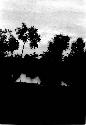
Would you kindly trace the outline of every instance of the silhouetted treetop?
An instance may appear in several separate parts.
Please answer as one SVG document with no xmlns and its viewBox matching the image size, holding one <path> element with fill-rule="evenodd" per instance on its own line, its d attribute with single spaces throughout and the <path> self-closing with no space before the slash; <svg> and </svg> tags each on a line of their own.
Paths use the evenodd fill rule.
<svg viewBox="0 0 86 125">
<path fill-rule="evenodd" d="M 18 34 L 18 39 L 23 40 L 23 42 L 26 42 L 28 38 L 29 34 L 28 33 L 28 29 L 25 23 L 22 23 L 22 27 L 15 29 L 17 36 Z"/>
<path fill-rule="evenodd" d="M 85 43 L 84 43 L 83 39 L 79 37 L 80 38 L 77 38 L 76 42 L 72 43 L 72 45 L 71 49 L 75 56 L 76 55 L 82 55 L 84 52 Z"/>
<path fill-rule="evenodd" d="M 2 30 L 1 28 L 0 30 L 0 52 L 4 54 L 4 53 L 8 51 L 9 53 L 9 50 L 12 54 L 13 52 L 13 51 L 18 49 L 19 45 L 18 39 L 17 41 L 16 39 L 12 33 L 12 31 L 8 29 Z"/>
<path fill-rule="evenodd" d="M 25 44 L 29 39 L 30 43 L 30 47 L 31 49 L 39 46 L 38 45 L 37 43 L 42 39 L 40 39 L 40 35 L 38 35 L 38 29 L 33 26 L 32 26 L 28 28 L 25 23 L 22 23 L 22 27 L 17 28 L 16 31 L 17 36 L 18 34 L 18 39 L 22 40 L 24 43 Z"/>
<path fill-rule="evenodd" d="M 36 43 L 40 42 L 41 38 L 40 40 L 40 35 L 38 33 L 38 29 L 37 29 L 33 26 L 32 25 L 29 29 L 29 37 L 30 43 L 30 47 L 35 49 L 35 47 L 38 47 L 38 44 Z"/>
<path fill-rule="evenodd" d="M 53 43 L 52 41 L 49 42 L 48 49 L 48 54 L 49 52 L 53 59 L 54 59 L 58 61 L 61 61 L 62 55 L 63 50 L 64 50 L 68 49 L 69 45 L 69 43 L 70 37 L 62 35 L 62 34 L 59 35 L 55 34 L 53 39 Z"/>
</svg>

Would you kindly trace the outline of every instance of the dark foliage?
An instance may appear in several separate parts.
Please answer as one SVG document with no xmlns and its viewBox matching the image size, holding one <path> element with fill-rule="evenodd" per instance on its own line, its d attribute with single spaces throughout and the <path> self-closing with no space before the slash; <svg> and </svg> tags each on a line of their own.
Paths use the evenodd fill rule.
<svg viewBox="0 0 86 125">
<path fill-rule="evenodd" d="M 19 46 L 19 43 L 17 39 L 16 41 L 16 38 L 12 35 L 10 35 L 9 40 L 9 52 L 10 50 L 12 54 L 14 50 L 18 50 Z"/>
<path fill-rule="evenodd" d="M 29 36 L 28 31 L 28 29 L 25 23 L 22 23 L 22 27 L 21 28 L 17 28 L 16 31 L 17 36 L 18 34 L 18 39 L 22 40 L 24 43 L 26 42 Z M 27 32 L 27 33 L 26 34 L 26 32 Z"/>
<path fill-rule="evenodd" d="M 76 43 L 72 43 L 71 52 L 71 54 L 62 61 L 62 54 L 63 50 L 65 50 L 69 47 L 69 43 L 70 37 L 66 36 L 64 36 L 61 34 L 59 35 L 55 35 L 53 39 L 53 42 L 49 41 L 48 51 L 46 52 L 45 53 L 40 60 L 35 57 L 39 56 L 35 53 L 31 55 L 25 55 L 24 59 L 21 59 L 21 57 L 14 57 L 16 58 L 11 57 L 3 60 L 1 66 L 3 65 L 3 66 L 6 71 L 5 73 L 1 73 L 3 74 L 1 75 L 8 74 L 6 78 L 12 74 L 12 72 L 15 77 L 14 80 L 16 80 L 22 72 L 31 78 L 36 78 L 34 77 L 39 76 L 42 81 L 42 84 L 52 87 L 56 87 L 57 85 L 55 84 L 60 84 L 61 82 L 62 81 L 69 84 L 70 83 L 75 86 L 78 87 L 82 84 L 82 85 L 83 87 L 83 82 L 85 78 L 84 72 L 86 54 L 83 50 L 85 45 L 82 38 L 78 38 L 75 42 Z M 25 44 L 27 41 L 28 40 L 30 40 L 30 47 L 36 49 L 34 48 L 38 46 L 37 43 L 40 42 L 40 35 L 38 35 L 37 30 L 35 27 L 26 28 L 28 27 L 23 23 L 22 22 L 22 27 L 17 29 L 16 32 L 17 35 L 18 33 L 18 39 L 22 39 Z M 11 52 L 18 47 L 18 44 L 15 37 L 12 35 L 11 34 L 7 42 L 6 39 L 7 37 L 5 31 L 0 30 L 0 55 L 7 50 L 10 50 Z M 6 72 L 10 71 L 9 72 L 9 73 Z M 11 58 L 11 62 L 10 60 Z M 18 72 L 18 76 L 17 74 Z M 79 84 L 80 82 L 81 84 Z"/>
<path fill-rule="evenodd" d="M 29 27 L 29 37 L 30 43 L 30 47 L 35 49 L 35 47 L 38 47 L 38 44 L 36 43 L 40 42 L 41 38 L 40 40 L 40 35 L 38 35 L 37 31 L 39 30 L 37 29 L 33 26 L 32 25 L 30 29 Z"/>
<path fill-rule="evenodd" d="M 75 43 L 73 43 L 71 48 L 72 50 L 71 49 L 71 54 L 69 54 L 69 55 L 63 62 L 62 59 L 62 54 L 63 50 L 67 49 L 68 47 L 68 43 L 70 39 L 68 36 L 56 35 L 53 40 L 53 43 L 50 42 L 49 47 L 48 46 L 49 51 L 43 55 L 42 62 L 46 63 L 45 64 L 46 69 L 45 73 L 47 77 L 49 82 L 48 82 L 50 86 L 50 82 L 51 84 L 52 82 L 51 87 L 53 83 L 53 85 L 56 85 L 56 83 L 61 83 L 61 81 L 65 81 L 64 82 L 69 84 L 70 83 L 75 86 L 79 88 L 81 85 L 81 83 L 83 87 L 85 85 L 83 84 L 85 77 L 84 78 L 84 74 L 83 70 L 84 72 L 86 54 L 84 51 L 85 43 L 84 45 L 83 40 L 82 38 L 78 38 L 76 42 L 75 40 Z"/>
<path fill-rule="evenodd" d="M 6 40 L 7 36 L 3 33 L 5 32 L 1 30 L 0 33 L 0 53 L 7 51 L 8 47 L 6 43 Z"/>
<path fill-rule="evenodd" d="M 55 35 L 54 39 L 54 43 L 57 48 L 57 51 L 59 49 L 61 51 L 65 50 L 68 46 L 70 38 L 68 36 L 64 36 L 61 34 L 59 35 Z"/>
<path fill-rule="evenodd" d="M 78 88 L 76 89 L 81 88 L 84 86 L 85 74 L 84 75 L 85 66 L 85 61 L 86 63 L 85 59 L 86 53 L 84 51 L 85 43 L 83 43 L 83 39 L 82 38 L 78 38 L 73 44 L 72 42 L 71 52 L 72 53 L 68 56 L 66 61 L 65 62 L 64 64 L 63 62 L 63 68 L 64 74 L 65 74 L 63 78 L 66 79 L 66 82 L 68 78 L 69 80 L 69 82 L 70 80 L 72 84 Z"/>
<path fill-rule="evenodd" d="M 62 57 L 62 53 L 64 49 L 65 51 L 68 47 L 70 38 L 68 36 L 64 36 L 60 34 L 61 35 L 55 35 L 54 39 L 53 37 L 53 42 L 51 42 L 49 43 L 48 52 L 51 56 L 50 55 L 51 60 L 53 58 L 57 64 L 58 63 L 60 62 L 61 64 Z"/>
<path fill-rule="evenodd" d="M 22 22 L 22 27 L 21 28 L 17 28 L 16 31 L 17 36 L 18 34 L 18 39 L 22 40 L 24 43 L 25 44 L 29 39 L 30 41 L 30 48 L 33 49 L 34 47 L 34 49 L 39 46 L 38 45 L 37 43 L 42 39 L 40 39 L 40 35 L 38 35 L 37 31 L 39 30 L 37 29 L 33 26 L 32 25 L 29 29 L 24 22 L 23 24 Z"/>
<path fill-rule="evenodd" d="M 75 53 L 73 54 L 78 56 L 79 55 L 83 56 L 82 55 L 84 51 L 85 43 L 83 43 L 83 39 L 82 38 L 78 38 L 76 42 L 74 43 L 72 43 L 72 48 L 71 46 L 72 52 Z"/>
<path fill-rule="evenodd" d="M 1 56 L 3 56 L 7 53 L 4 52 L 9 51 L 7 52 L 11 51 L 9 52 L 13 53 L 13 51 L 18 49 L 19 45 L 18 41 L 16 39 L 12 34 L 11 32 L 13 32 L 8 29 L 4 29 L 6 30 L 1 31 L 3 30 L 0 30 L 0 52 Z M 7 33 L 11 34 L 10 35 L 7 41 Z"/>
<path fill-rule="evenodd" d="M 62 55 L 63 50 L 67 49 L 68 47 L 70 38 L 68 36 L 56 35 L 55 36 L 53 39 L 53 42 L 49 41 L 48 51 L 46 52 L 45 53 L 42 57 L 41 61 L 40 59 L 40 64 L 44 66 L 40 66 L 44 68 L 40 68 L 41 70 L 42 72 L 43 70 L 42 75 L 44 72 L 44 74 L 46 81 L 47 85 L 52 86 L 52 87 L 56 85 L 56 83 L 61 83 L 63 72 L 62 74 L 63 70 Z"/>
</svg>

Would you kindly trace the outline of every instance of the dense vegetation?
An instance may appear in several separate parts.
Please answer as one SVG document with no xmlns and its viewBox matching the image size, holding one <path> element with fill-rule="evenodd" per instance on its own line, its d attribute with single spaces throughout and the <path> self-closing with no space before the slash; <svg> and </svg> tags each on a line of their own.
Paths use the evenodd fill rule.
<svg viewBox="0 0 86 125">
<path fill-rule="evenodd" d="M 11 51 L 12 54 L 14 50 L 18 49 L 18 40 L 13 36 L 11 31 L 6 29 L 4 31 L 0 30 L 0 58 L 4 57 L 2 61 L 0 60 L 6 70 L 6 72 L 1 74 L 7 74 L 8 70 L 12 73 L 11 74 L 13 73 L 15 77 L 15 80 L 19 75 L 19 74 L 23 73 L 32 78 L 39 76 L 39 77 L 44 85 L 46 84 L 48 86 L 57 86 L 58 83 L 58 85 L 63 81 L 69 84 L 71 83 L 73 85 L 78 86 L 82 85 L 78 83 L 83 83 L 84 81 L 84 74 L 83 70 L 84 70 L 86 54 L 84 50 L 85 44 L 82 38 L 77 38 L 77 40 L 72 43 L 71 47 L 71 51 L 67 58 L 65 55 L 64 60 L 62 60 L 63 56 L 62 55 L 63 50 L 64 50 L 68 49 L 69 45 L 70 37 L 67 35 L 59 34 L 55 34 L 53 40 L 53 42 L 49 41 L 48 48 L 48 49 L 45 53 L 41 54 L 43 56 L 39 59 L 37 58 L 38 56 L 39 55 L 34 52 L 33 54 L 26 54 L 23 59 L 21 54 L 21 57 L 20 55 L 10 56 L 9 58 L 5 58 L 5 55 L 4 55 L 6 51 Z M 37 29 L 33 26 L 32 25 L 29 29 L 26 25 L 27 24 L 22 23 L 22 27 L 20 27 L 16 29 L 15 30 L 19 40 L 21 40 L 25 43 L 24 44 L 29 40 L 30 42 L 29 44 L 31 49 L 38 47 L 38 42 L 42 41 L 41 40 L 40 36 L 37 31 L 39 29 Z M 10 34 L 7 40 L 7 34 L 6 33 L 8 32 Z M 9 74 L 10 76 L 10 73 L 8 73 L 7 78 Z M 83 77 L 82 75 L 83 73 Z"/>
<path fill-rule="evenodd" d="M 13 55 L 13 51 L 18 49 L 19 45 L 18 40 L 16 40 L 16 39 L 12 33 L 13 32 L 8 29 L 6 29 L 4 30 L 0 29 L 0 54 L 6 54 L 4 53 L 8 51 L 9 52 L 10 51 Z M 9 37 L 8 38 L 8 36 L 9 36 Z"/>
</svg>

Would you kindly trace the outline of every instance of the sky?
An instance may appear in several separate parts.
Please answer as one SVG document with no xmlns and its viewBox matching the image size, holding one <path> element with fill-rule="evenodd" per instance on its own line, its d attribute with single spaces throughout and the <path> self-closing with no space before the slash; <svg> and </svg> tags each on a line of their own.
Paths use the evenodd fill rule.
<svg viewBox="0 0 86 125">
<path fill-rule="evenodd" d="M 0 0 L 0 27 L 6 26 L 7 27 L 15 28 L 21 25 L 21 22 L 27 22 L 25 23 L 29 26 L 34 25 L 38 27 L 43 31 L 45 31 L 46 28 L 52 30 L 63 30 L 66 32 L 78 34 L 78 33 L 84 36 L 86 35 L 86 15 L 86 0 Z"/>
</svg>

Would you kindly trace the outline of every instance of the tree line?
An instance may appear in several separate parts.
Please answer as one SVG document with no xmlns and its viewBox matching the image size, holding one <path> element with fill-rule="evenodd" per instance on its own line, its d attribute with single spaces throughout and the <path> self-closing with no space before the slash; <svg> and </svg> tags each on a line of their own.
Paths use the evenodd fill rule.
<svg viewBox="0 0 86 125">
<path fill-rule="evenodd" d="M 24 22 L 23 24 L 22 22 L 22 26 L 21 27 L 17 27 L 15 30 L 17 37 L 18 37 L 18 40 L 15 38 L 15 37 L 12 33 L 12 31 L 8 29 L 3 29 L 5 30 L 0 29 L 0 52 L 4 54 L 5 54 L 6 51 L 10 51 L 12 54 L 14 50 L 18 50 L 19 45 L 19 41 L 18 41 L 19 40 L 22 40 L 24 44 L 29 40 L 30 42 L 30 48 L 33 49 L 34 49 L 39 46 L 38 45 L 37 43 L 40 42 L 41 38 L 40 40 L 40 35 L 38 35 L 38 29 L 37 29 L 33 26 L 32 25 L 29 29 Z M 9 34 L 9 38 L 7 39 L 8 36 L 6 35 Z M 24 50 L 24 45 L 23 48 Z"/>
<path fill-rule="evenodd" d="M 35 54 L 29 55 L 26 54 L 25 59 L 24 57 L 23 61 L 20 58 L 16 59 L 18 60 L 14 59 L 13 58 L 13 62 L 11 61 L 14 65 L 14 61 L 20 67 L 19 71 L 21 69 L 20 64 L 23 62 L 23 63 L 22 67 L 24 67 L 23 70 L 24 72 L 29 72 L 29 76 L 31 74 L 34 79 L 34 74 L 36 73 L 40 75 L 41 73 L 42 75 L 42 77 L 40 76 L 42 79 L 43 75 L 43 72 L 46 77 L 47 80 L 44 80 L 44 82 L 48 81 L 49 85 L 50 85 L 51 80 L 54 84 L 56 80 L 57 81 L 61 81 L 63 79 L 66 81 L 78 82 L 79 83 L 81 79 L 84 79 L 81 74 L 81 71 L 83 75 L 83 72 L 86 61 L 85 60 L 86 56 L 86 52 L 84 50 L 85 45 L 84 41 L 82 37 L 78 37 L 76 41 L 71 44 L 71 51 L 67 58 L 66 55 L 63 62 L 62 59 L 62 54 L 63 50 L 66 50 L 69 46 L 69 42 L 71 38 L 67 35 L 59 34 L 55 34 L 53 38 L 53 42 L 51 41 L 49 41 L 48 49 L 49 50 L 42 54 L 42 58 L 40 59 L 35 58 L 39 55 Z M 38 33 L 38 29 L 33 26 L 32 26 L 28 28 L 25 23 L 22 23 L 22 26 L 15 29 L 16 34 L 18 38 L 18 41 L 13 34 L 11 30 L 7 29 L 4 30 L 0 29 L 0 58 L 1 58 L 5 56 L 7 51 L 11 51 L 9 52 L 13 53 L 13 51 L 18 49 L 19 45 L 19 40 L 22 40 L 24 44 L 29 40 L 30 42 L 29 44 L 31 49 L 36 49 L 34 48 L 38 47 L 38 44 L 41 40 L 41 38 L 39 34 Z M 34 72 L 36 72 L 32 75 L 32 71 Z M 6 35 L 9 34 L 9 37 Z M 29 71 L 28 69 L 27 67 L 29 67 Z M 23 48 L 24 50 L 24 45 Z M 18 62 L 19 60 L 19 64 Z M 25 70 L 26 68 L 26 71 Z"/>
</svg>

